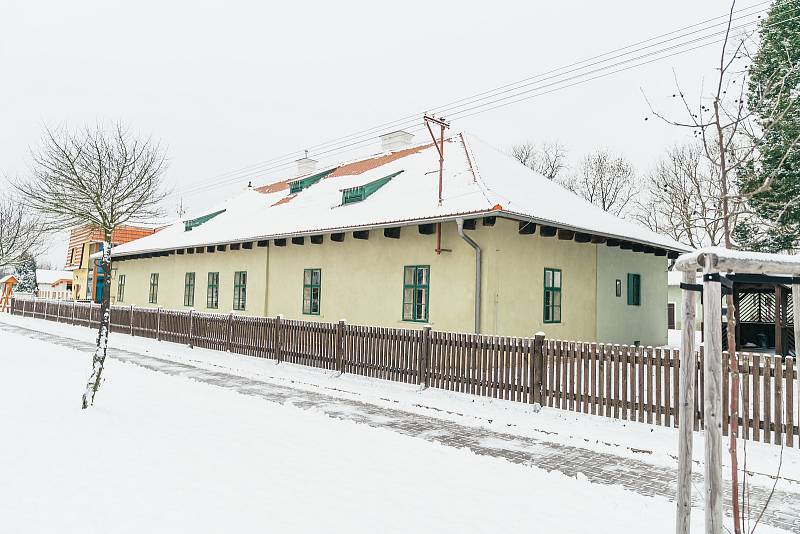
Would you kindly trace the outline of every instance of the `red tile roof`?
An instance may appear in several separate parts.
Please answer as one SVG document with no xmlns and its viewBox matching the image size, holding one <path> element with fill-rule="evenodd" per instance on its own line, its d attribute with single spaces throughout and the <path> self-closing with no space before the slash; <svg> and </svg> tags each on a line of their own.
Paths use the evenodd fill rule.
<svg viewBox="0 0 800 534">
<path fill-rule="evenodd" d="M 374 156 L 353 162 L 341 165 L 324 178 L 327 179 L 344 176 L 358 175 L 396 160 L 419 152 L 433 146 L 433 142 L 427 144 L 413 147 L 378 156 Z M 279 192 L 290 188 L 288 183 L 301 177 L 301 176 L 276 182 L 255 188 L 256 191 L 267 194 Z M 449 138 L 445 141 L 451 141 Z M 277 203 L 284 203 L 280 201 Z"/>
</svg>

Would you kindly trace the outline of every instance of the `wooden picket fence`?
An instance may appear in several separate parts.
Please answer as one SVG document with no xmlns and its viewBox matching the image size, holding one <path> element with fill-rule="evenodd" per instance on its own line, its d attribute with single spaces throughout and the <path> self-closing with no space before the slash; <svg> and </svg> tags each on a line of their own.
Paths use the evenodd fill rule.
<svg viewBox="0 0 800 534">
<path fill-rule="evenodd" d="M 305 321 L 200 312 L 112 306 L 110 329 L 114 332 L 259 357 L 342 372 L 489 397 L 650 424 L 678 427 L 678 401 L 679 351 L 675 349 L 592 343 L 546 339 L 542 336 L 526 337 L 495 336 L 435 331 L 427 326 L 420 329 L 391 328 Z M 794 358 L 741 352 L 739 358 L 740 399 L 739 436 L 752 440 L 797 447 L 800 396 Z M 100 316 L 98 304 L 47 300 L 12 299 L 11 314 L 97 328 Z M 701 347 L 696 368 L 695 429 L 702 429 L 703 352 Z M 727 408 L 732 376 L 724 354 L 723 401 Z M 724 432 L 728 431 L 729 415 L 724 413 Z"/>
</svg>

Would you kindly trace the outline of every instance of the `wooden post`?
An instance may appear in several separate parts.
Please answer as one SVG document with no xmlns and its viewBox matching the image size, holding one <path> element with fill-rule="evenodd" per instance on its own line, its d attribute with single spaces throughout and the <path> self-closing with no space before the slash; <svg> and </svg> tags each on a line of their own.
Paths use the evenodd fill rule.
<svg viewBox="0 0 800 534">
<path fill-rule="evenodd" d="M 677 511 L 676 534 L 688 534 L 690 530 L 692 481 L 692 466 L 693 432 L 695 415 L 694 410 L 696 357 L 695 350 L 695 331 L 696 297 L 694 291 L 683 289 L 681 293 L 682 297 L 682 334 L 680 354 L 680 364 L 679 403 L 677 416 L 679 425 L 679 450 L 677 496 Z M 682 282 L 686 284 L 696 284 L 696 275 L 694 271 L 683 272 Z"/>
<path fill-rule="evenodd" d="M 422 346 L 419 354 L 417 384 L 425 388 L 429 387 L 428 378 L 428 372 L 427 372 L 430 360 L 431 348 L 431 326 L 427 324 L 423 326 L 422 335 Z"/>
<path fill-rule="evenodd" d="M 340 374 L 344 372 L 344 334 L 346 322 L 345 320 L 339 320 L 337 327 L 336 336 L 336 367 Z"/>
<path fill-rule="evenodd" d="M 76 302 L 77 301 L 73 300 L 72 311 L 71 323 L 69 324 L 75 325 L 76 309 Z"/>
<path fill-rule="evenodd" d="M 799 355 L 800 357 L 800 278 L 795 278 L 792 286 L 793 308 L 793 325 L 795 349 L 795 361 L 800 360 Z"/>
<path fill-rule="evenodd" d="M 713 255 L 708 256 L 704 270 L 703 293 L 704 308 L 705 350 L 703 362 L 703 418 L 705 430 L 705 533 L 710 534 L 723 534 L 722 452 L 722 347 L 721 318 L 721 285 L 719 281 L 711 280 L 710 276 L 718 273 Z"/>
<path fill-rule="evenodd" d="M 232 353 L 232 332 L 233 310 L 229 314 L 227 322 L 227 351 Z"/>
<path fill-rule="evenodd" d="M 277 363 L 283 362 L 282 345 L 283 341 L 282 328 L 283 314 L 277 314 L 275 322 L 275 355 Z"/>
<path fill-rule="evenodd" d="M 542 391 L 543 382 L 542 378 L 544 373 L 545 367 L 543 346 L 545 336 L 543 332 L 537 332 L 534 336 L 534 361 L 532 366 L 534 370 L 533 381 L 532 383 L 533 387 L 533 402 L 537 403 L 541 406 L 543 402 L 543 389 Z"/>
<path fill-rule="evenodd" d="M 56 321 L 57 323 L 60 322 L 60 313 L 61 301 L 58 301 L 56 307 L 57 311 L 56 316 Z"/>
<path fill-rule="evenodd" d="M 783 338 L 783 327 L 782 323 L 783 315 L 783 307 L 782 303 L 783 299 L 782 285 L 776 283 L 775 288 L 775 355 L 784 355 Z"/>
<path fill-rule="evenodd" d="M 190 308 L 189 313 L 189 325 L 188 342 L 188 346 L 189 348 L 193 348 L 193 320 L 194 310 Z"/>
<path fill-rule="evenodd" d="M 130 334 L 133 338 L 134 334 L 134 307 L 132 304 L 130 307 L 130 316 L 129 314 L 130 322 Z"/>
<path fill-rule="evenodd" d="M 49 300 L 45 300 L 44 315 L 44 319 L 47 320 L 48 314 L 48 308 Z"/>
<path fill-rule="evenodd" d="M 24 317 L 26 316 L 27 308 L 27 299 L 23 299 L 22 301 L 23 303 L 22 316 Z"/>
<path fill-rule="evenodd" d="M 157 321 L 156 322 L 156 337 L 157 341 L 160 341 L 160 331 L 161 309 L 161 305 L 156 308 Z"/>
</svg>

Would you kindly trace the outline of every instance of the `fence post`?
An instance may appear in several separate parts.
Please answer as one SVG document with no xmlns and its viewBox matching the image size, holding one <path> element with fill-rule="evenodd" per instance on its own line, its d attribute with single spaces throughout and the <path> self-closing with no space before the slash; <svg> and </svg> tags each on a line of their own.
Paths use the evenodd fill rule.
<svg viewBox="0 0 800 534">
<path fill-rule="evenodd" d="M 25 317 L 26 317 L 27 299 L 23 299 L 22 301 L 23 303 L 22 316 Z"/>
<path fill-rule="evenodd" d="M 275 322 L 275 355 L 277 363 L 283 362 L 282 347 L 283 340 L 282 331 L 282 325 L 283 315 L 281 314 L 277 314 Z"/>
<path fill-rule="evenodd" d="M 344 334 L 346 321 L 342 319 L 338 322 L 336 334 L 336 368 L 340 374 L 344 374 L 343 352 L 344 354 Z"/>
<path fill-rule="evenodd" d="M 189 348 L 193 348 L 193 320 L 194 310 L 190 308 L 189 313 L 189 325 L 188 342 L 188 346 Z"/>
<path fill-rule="evenodd" d="M 541 331 L 534 334 L 534 352 L 533 373 L 533 390 L 530 401 L 533 403 L 543 404 L 543 377 L 546 368 L 544 354 L 544 344 L 545 334 Z"/>
<path fill-rule="evenodd" d="M 430 360 L 431 348 L 431 326 L 427 324 L 423 326 L 422 337 L 422 347 L 419 353 L 418 370 L 417 383 L 425 388 L 428 388 L 428 377 L 427 368 Z"/>
<path fill-rule="evenodd" d="M 229 314 L 227 322 L 227 351 L 232 353 L 232 330 L 233 310 Z"/>
<path fill-rule="evenodd" d="M 73 300 L 72 305 L 72 315 L 70 324 L 73 325 L 75 324 L 76 306 L 76 302 L 77 301 Z"/>
<path fill-rule="evenodd" d="M 56 322 L 59 323 L 60 321 L 60 315 L 61 301 L 58 301 L 56 304 L 57 311 L 56 318 Z"/>
<path fill-rule="evenodd" d="M 10 305 L 9 310 L 11 315 L 14 315 L 16 302 L 16 299 L 12 297 L 10 301 Z"/>
<path fill-rule="evenodd" d="M 47 320 L 48 314 L 48 307 L 49 301 L 47 300 L 45 300 L 44 315 L 44 319 Z"/>
<path fill-rule="evenodd" d="M 158 306 L 156 310 L 157 311 L 156 316 L 157 314 L 156 329 L 156 337 L 157 341 L 160 341 L 160 330 L 161 310 L 161 306 Z"/>
</svg>

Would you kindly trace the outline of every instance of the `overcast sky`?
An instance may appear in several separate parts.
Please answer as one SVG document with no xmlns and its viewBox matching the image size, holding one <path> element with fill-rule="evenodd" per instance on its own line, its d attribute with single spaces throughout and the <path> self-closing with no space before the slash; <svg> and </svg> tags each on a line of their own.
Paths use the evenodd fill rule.
<svg viewBox="0 0 800 534">
<path fill-rule="evenodd" d="M 169 152 L 168 182 L 178 192 L 209 182 L 215 176 L 405 116 L 725 13 L 730 5 L 724 0 L 652 2 L 630 0 L 537 2 L 506 1 L 280 2 L 51 1 L 4 1 L 0 16 L 0 175 L 11 177 L 25 174 L 29 148 L 38 144 L 43 125 L 74 126 L 121 119 L 138 133 L 159 138 Z M 452 123 L 505 150 L 514 142 L 557 139 L 567 147 L 572 161 L 594 148 L 605 147 L 625 155 L 644 173 L 666 146 L 686 137 L 687 133 L 644 118 L 649 111 L 639 89 L 669 111 L 674 68 L 688 93 L 696 94 L 704 77 L 711 78 L 718 47 L 709 47 Z M 251 181 L 262 184 L 293 173 L 289 167 L 270 173 L 251 173 L 224 187 L 183 196 L 190 211 L 201 209 Z M 55 242 L 46 258 L 59 266 L 64 262 L 66 242 Z M 356 155 L 377 151 L 378 143 L 359 147 Z M 745 8 L 757 1 L 736 4 Z"/>
</svg>

